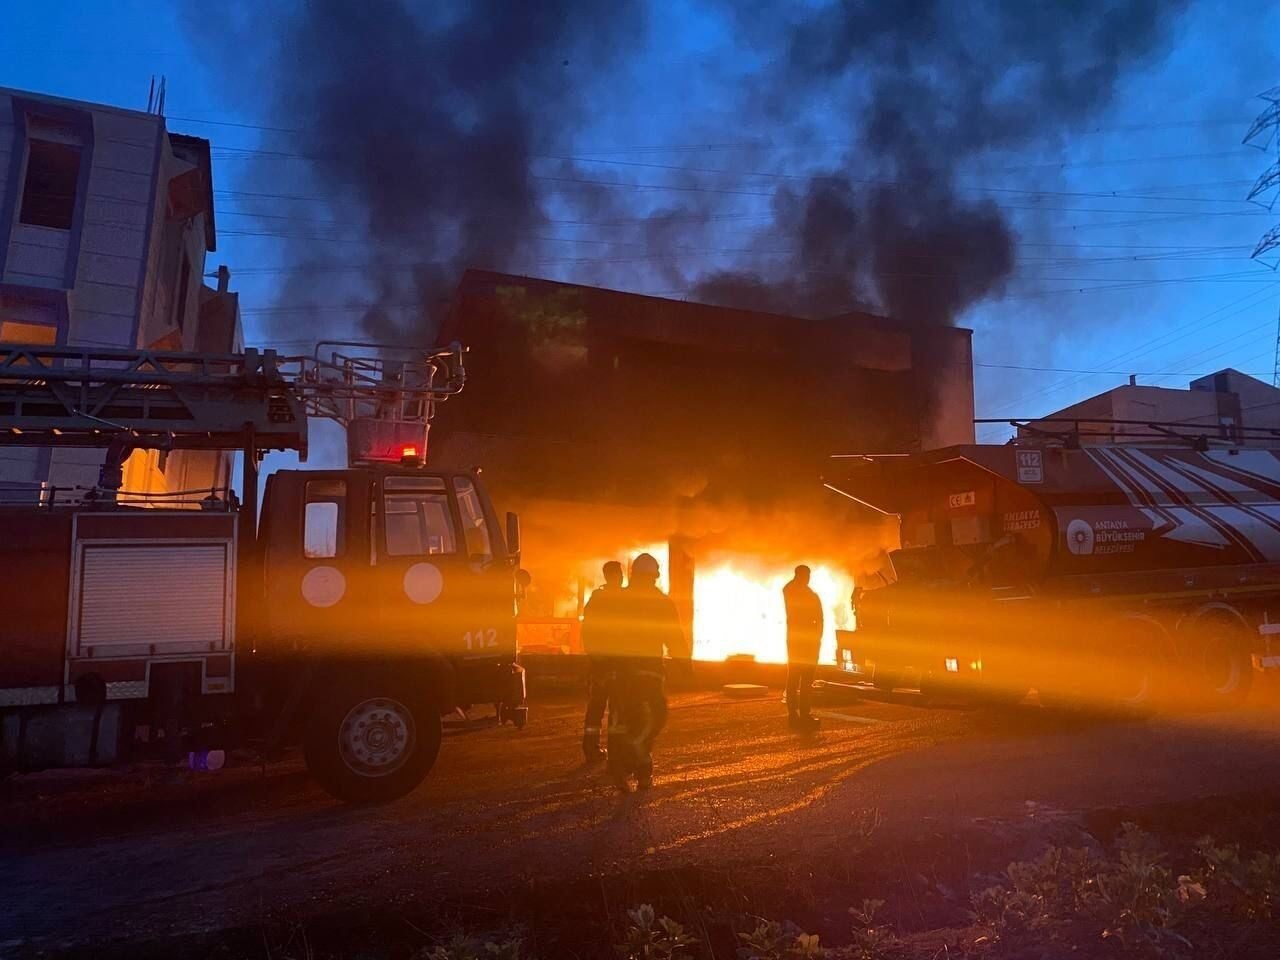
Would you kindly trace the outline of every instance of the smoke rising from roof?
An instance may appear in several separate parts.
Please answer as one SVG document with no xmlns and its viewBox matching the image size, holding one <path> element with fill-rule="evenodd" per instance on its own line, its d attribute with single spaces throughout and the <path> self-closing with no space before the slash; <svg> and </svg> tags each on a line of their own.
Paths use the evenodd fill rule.
<svg viewBox="0 0 1280 960">
<path fill-rule="evenodd" d="M 1183 4 L 1146 0 L 1104 0 L 1084 13 L 1076 2 L 952 3 L 939 0 L 832 3 L 793 29 L 779 77 L 764 77 L 774 113 L 784 113 L 788 105 L 853 87 L 856 102 L 849 117 L 859 142 L 839 167 L 815 176 L 803 191 L 779 190 L 771 235 L 791 238 L 798 253 L 770 275 L 734 270 L 717 272 L 698 283 L 697 297 L 729 305 L 769 304 L 769 308 L 811 315 L 834 315 L 860 302 L 908 323 L 949 322 L 969 306 L 999 291 L 1015 265 L 1016 236 L 996 204 L 957 185 L 958 175 L 987 154 L 1062 135 L 1109 102 L 1124 69 L 1154 52 L 1166 24 Z"/>
<path fill-rule="evenodd" d="M 361 319 L 366 334 L 397 341 L 410 331 L 433 337 L 442 307 L 466 266 L 652 289 L 652 281 L 683 286 L 696 299 L 814 317 L 871 307 L 912 323 L 949 323 L 971 305 L 999 293 L 1015 265 L 1016 235 L 996 204 L 961 187 L 959 175 L 995 154 L 1059 138 L 1108 103 L 1124 70 L 1157 52 L 1179 0 L 1099 0 L 1084 11 L 1074 0 L 954 4 L 939 0 L 834 2 L 798 9 L 782 4 L 752 15 L 710 0 L 690 8 L 723 25 L 725 56 L 744 51 L 755 64 L 745 90 L 725 81 L 722 129 L 689 123 L 709 140 L 761 136 L 809 160 L 773 190 L 770 223 L 745 236 L 720 222 L 739 197 L 705 188 L 723 182 L 686 172 L 645 170 L 643 179 L 690 186 L 679 201 L 655 209 L 652 192 L 609 189 L 597 181 L 631 174 L 566 160 L 602 111 L 641 116 L 651 101 L 695 113 L 697 104 L 680 102 L 680 71 L 647 62 L 667 49 L 673 10 L 655 14 L 647 4 L 549 0 L 519 5 L 490 0 L 419 7 L 404 0 L 311 0 L 283 17 L 263 89 L 270 91 L 274 119 L 297 129 L 295 149 L 310 159 L 310 178 L 366 252 L 343 246 L 343 257 L 369 264 L 353 290 L 350 274 L 323 276 L 330 254 L 303 253 L 283 297 L 296 303 L 374 300 Z M 576 243 L 549 241 L 557 221 L 639 219 L 640 232 L 575 232 Z M 248 31 L 224 52 L 227 71 L 243 72 Z M 833 133 L 849 145 L 841 157 L 808 145 Z M 288 182 L 277 166 L 271 178 L 282 188 Z M 783 257 L 752 255 L 782 248 Z M 713 248 L 742 248 L 740 257 Z"/>
</svg>

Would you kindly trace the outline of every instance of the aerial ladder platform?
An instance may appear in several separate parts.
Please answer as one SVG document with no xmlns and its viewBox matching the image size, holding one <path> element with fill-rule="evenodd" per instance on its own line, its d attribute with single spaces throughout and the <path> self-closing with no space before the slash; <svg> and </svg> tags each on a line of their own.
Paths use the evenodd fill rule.
<svg viewBox="0 0 1280 960">
<path fill-rule="evenodd" d="M 349 462 L 398 459 L 401 451 L 412 446 L 423 456 L 435 404 L 460 392 L 465 384 L 464 349 L 459 343 L 427 351 L 349 341 L 322 341 L 311 355 L 283 355 L 273 349 L 250 348 L 232 353 L 0 343 L 0 446 L 104 448 L 108 453 L 103 475 L 108 488 L 133 449 L 198 450 L 240 450 L 243 454 L 243 490 L 256 491 L 259 461 L 269 451 L 290 450 L 307 459 L 309 418 L 334 420 L 347 431 Z M 256 497 L 246 496 L 244 508 L 255 517 Z"/>
</svg>

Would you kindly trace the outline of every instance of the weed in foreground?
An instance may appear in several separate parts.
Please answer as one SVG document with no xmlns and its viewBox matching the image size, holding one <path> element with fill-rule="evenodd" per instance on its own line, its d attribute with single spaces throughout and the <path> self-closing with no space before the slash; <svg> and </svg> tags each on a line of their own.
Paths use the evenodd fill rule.
<svg viewBox="0 0 1280 960">
<path fill-rule="evenodd" d="M 454 935 L 449 941 L 423 950 L 418 953 L 414 960 L 520 960 L 522 940 L 517 937 L 505 937 L 496 939 L 463 935 Z"/>
<path fill-rule="evenodd" d="M 736 934 L 741 943 L 737 951 L 740 960 L 808 960 L 825 957 L 828 953 L 821 947 L 818 936 L 807 934 L 790 922 L 782 923 L 757 917 L 755 925 L 751 931 Z"/>
<path fill-rule="evenodd" d="M 1280 853 L 1256 852 L 1247 857 L 1242 856 L 1238 844 L 1218 846 L 1210 836 L 1199 841 L 1196 849 L 1206 864 L 1200 876 L 1202 896 L 1210 896 L 1234 917 L 1248 921 L 1258 922 L 1280 919 Z"/>
<path fill-rule="evenodd" d="M 692 949 L 699 941 L 686 933 L 682 925 L 666 916 L 657 917 L 653 907 L 646 903 L 627 911 L 628 922 L 624 942 L 615 945 L 616 952 L 624 960 L 692 960 Z"/>
</svg>

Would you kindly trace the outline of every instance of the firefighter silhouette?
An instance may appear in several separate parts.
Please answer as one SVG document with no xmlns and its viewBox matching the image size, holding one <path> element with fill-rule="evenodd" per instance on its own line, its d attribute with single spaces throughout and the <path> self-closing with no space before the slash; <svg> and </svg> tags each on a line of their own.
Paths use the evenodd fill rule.
<svg viewBox="0 0 1280 960">
<path fill-rule="evenodd" d="M 810 715 L 810 699 L 823 633 L 823 612 L 821 600 L 810 586 L 810 567 L 803 565 L 795 567 L 795 576 L 782 589 L 786 617 L 786 635 L 788 658 L 786 693 L 789 722 L 794 727 L 815 727 L 819 722 Z"/>
<path fill-rule="evenodd" d="M 608 761 L 608 772 L 620 790 L 629 791 L 631 777 L 635 778 L 637 788 L 643 790 L 652 785 L 653 771 L 652 747 L 667 721 L 667 703 L 665 692 L 664 652 L 677 659 L 687 660 L 690 655 L 674 604 L 658 587 L 659 565 L 654 557 L 644 552 L 635 558 L 620 606 L 619 655 L 616 660 L 611 696 Z"/>
<path fill-rule="evenodd" d="M 623 566 L 615 560 L 603 564 L 604 584 L 593 592 L 583 611 L 582 638 L 583 650 L 587 657 L 588 701 L 584 722 L 582 748 L 586 762 L 598 762 L 606 757 L 601 745 L 602 724 L 609 701 L 621 626 L 621 606 L 623 602 Z"/>
</svg>

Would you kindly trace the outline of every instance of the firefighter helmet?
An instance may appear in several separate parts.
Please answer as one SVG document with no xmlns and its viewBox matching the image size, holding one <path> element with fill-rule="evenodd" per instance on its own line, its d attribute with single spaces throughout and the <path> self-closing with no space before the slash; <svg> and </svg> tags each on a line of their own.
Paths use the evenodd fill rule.
<svg viewBox="0 0 1280 960">
<path fill-rule="evenodd" d="M 656 580 L 660 572 L 658 561 L 650 554 L 646 552 L 635 557 L 631 566 L 631 579 L 639 578 Z"/>
</svg>

